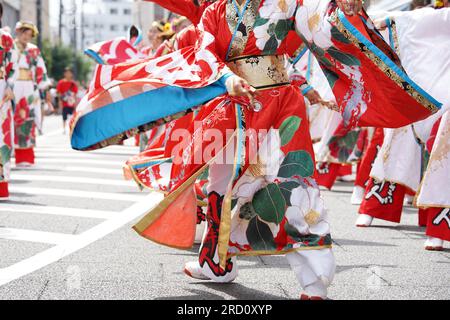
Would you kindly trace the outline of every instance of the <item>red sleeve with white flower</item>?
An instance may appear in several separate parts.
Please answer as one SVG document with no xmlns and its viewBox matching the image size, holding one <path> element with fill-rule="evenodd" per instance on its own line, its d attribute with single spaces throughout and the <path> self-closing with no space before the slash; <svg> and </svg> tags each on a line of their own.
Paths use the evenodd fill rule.
<svg viewBox="0 0 450 320">
<path fill-rule="evenodd" d="M 10 35 L 6 33 L 1 33 L 1 43 L 3 48 L 2 55 L 2 64 L 5 68 L 5 79 L 9 87 L 12 88 L 14 84 L 17 73 L 16 74 L 17 66 L 17 53 L 14 47 L 14 40 Z"/>
<path fill-rule="evenodd" d="M 37 47 L 36 50 L 36 66 L 35 81 L 37 85 L 40 90 L 44 90 L 50 85 L 47 73 L 47 69 L 43 58 L 39 49 Z"/>
<path fill-rule="evenodd" d="M 354 127 L 358 126 L 367 127 L 399 128 L 428 117 L 439 109 L 439 103 L 410 79 L 403 70 L 397 55 L 375 30 L 369 16 L 363 11 L 357 15 L 349 16 L 339 9 L 335 1 L 331 0 L 299 0 L 295 16 L 295 24 L 296 30 L 318 62 L 326 77 L 335 96 L 346 126 Z"/>
</svg>

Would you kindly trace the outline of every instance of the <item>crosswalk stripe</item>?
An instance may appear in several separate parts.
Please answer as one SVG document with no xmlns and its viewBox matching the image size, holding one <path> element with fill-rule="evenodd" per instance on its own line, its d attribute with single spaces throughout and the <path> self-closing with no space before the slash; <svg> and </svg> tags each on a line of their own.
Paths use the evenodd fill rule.
<svg viewBox="0 0 450 320">
<path fill-rule="evenodd" d="M 45 137 L 49 137 L 61 134 L 63 133 L 63 130 L 62 129 L 58 129 L 48 133 L 44 133 L 43 135 L 37 136 L 37 140 L 38 138 L 39 140 Z"/>
<path fill-rule="evenodd" d="M 69 189 L 38 188 L 30 187 L 21 187 L 12 185 L 8 188 L 14 197 L 14 193 L 17 193 L 33 195 L 45 195 L 54 196 L 71 197 L 93 199 L 113 200 L 118 201 L 128 201 L 132 202 L 142 200 L 145 196 L 130 195 L 118 193 L 111 193 L 101 192 L 85 191 Z"/>
<path fill-rule="evenodd" d="M 34 242 L 52 244 L 64 244 L 64 243 L 74 239 L 75 235 L 66 234 L 60 233 L 47 232 L 31 230 L 24 229 L 6 228 L 0 227 L 0 239 L 11 240 L 16 240 Z"/>
<path fill-rule="evenodd" d="M 86 218 L 101 219 L 107 219 L 115 217 L 119 212 L 104 211 L 87 209 L 71 208 L 64 207 L 44 206 L 39 206 L 16 204 L 9 204 L 6 206 L 0 206 L 0 212 L 12 212 L 31 213 L 51 215 L 67 216 L 76 217 Z"/>
<path fill-rule="evenodd" d="M 113 219 L 109 219 L 94 227 L 72 238 L 74 241 L 55 246 L 10 266 L 0 269 L 0 286 L 22 277 L 40 269 L 65 257 L 83 248 L 115 231 L 151 210 L 151 203 L 156 204 L 162 200 L 163 196 L 157 193 L 151 193 L 142 200 L 136 203 L 119 213 Z"/>
<path fill-rule="evenodd" d="M 114 175 L 123 175 L 123 173 L 122 169 L 117 168 L 113 169 L 92 167 L 70 166 L 63 166 L 57 168 L 61 170 L 62 171 L 79 172 L 94 173 Z M 46 170 L 55 170 L 55 167 L 42 165 L 37 164 L 37 165 L 27 168 L 12 168 L 12 171 L 31 171 L 31 172 L 35 171 Z"/>
<path fill-rule="evenodd" d="M 65 156 L 67 157 L 53 158 L 49 159 L 45 158 L 38 158 L 36 159 L 36 163 L 52 164 L 57 164 L 62 165 L 70 163 L 78 164 L 93 165 L 102 165 L 117 166 L 121 167 L 124 163 L 122 161 L 112 160 L 106 160 L 84 159 L 70 159 L 72 158 Z M 14 157 L 13 160 L 14 162 Z"/>
<path fill-rule="evenodd" d="M 37 159 L 46 158 L 59 158 L 64 159 L 71 158 L 92 159 L 99 159 L 106 156 L 103 154 L 79 153 L 56 152 L 55 152 L 35 152 L 35 155 Z M 123 154 L 110 154 L 112 155 L 107 155 L 107 157 L 111 157 L 113 159 L 110 161 L 125 161 L 127 158 L 127 156 Z M 114 159 L 117 158 L 120 157 L 120 159 Z M 132 156 L 131 154 L 130 157 Z"/>
<path fill-rule="evenodd" d="M 68 152 L 76 154 L 101 154 L 101 155 L 105 154 L 109 154 L 116 153 L 119 155 L 134 155 L 140 152 L 138 147 L 108 147 L 108 148 L 91 151 L 87 151 L 83 152 L 76 150 L 72 149 L 68 146 L 67 148 L 55 147 L 50 147 L 40 146 L 35 149 L 35 152 L 63 152 L 67 153 Z"/>
<path fill-rule="evenodd" d="M 91 184 L 98 185 L 121 186 L 132 187 L 137 188 L 137 184 L 131 181 L 108 179 L 93 178 L 81 177 L 60 176 L 40 175 L 31 175 L 14 173 L 10 175 L 12 181 L 18 180 L 21 181 L 42 181 L 63 182 L 72 183 Z"/>
</svg>

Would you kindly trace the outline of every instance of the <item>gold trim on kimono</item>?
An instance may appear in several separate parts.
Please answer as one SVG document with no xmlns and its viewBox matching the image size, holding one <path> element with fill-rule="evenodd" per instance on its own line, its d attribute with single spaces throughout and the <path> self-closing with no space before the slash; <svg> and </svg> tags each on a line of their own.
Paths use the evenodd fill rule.
<svg viewBox="0 0 450 320">
<path fill-rule="evenodd" d="M 234 257 L 237 256 L 254 256 L 275 255 L 282 255 L 294 252 L 301 251 L 317 250 L 328 249 L 332 249 L 332 245 L 330 244 L 331 245 L 309 246 L 304 246 L 296 248 L 281 250 L 263 250 L 245 251 L 234 253 L 232 253 L 228 254 L 228 258 Z"/>
<path fill-rule="evenodd" d="M 356 47 L 360 49 L 363 54 L 369 59 L 387 76 L 401 88 L 404 90 L 414 99 L 420 104 L 433 113 L 439 111 L 439 107 L 418 91 L 411 86 L 410 84 L 406 84 L 404 79 L 399 75 L 371 50 L 363 43 L 360 42 L 355 35 L 354 35 L 345 27 L 343 23 L 340 19 L 338 15 L 338 9 L 330 17 L 330 21 L 339 31 L 346 38 Z"/>
</svg>

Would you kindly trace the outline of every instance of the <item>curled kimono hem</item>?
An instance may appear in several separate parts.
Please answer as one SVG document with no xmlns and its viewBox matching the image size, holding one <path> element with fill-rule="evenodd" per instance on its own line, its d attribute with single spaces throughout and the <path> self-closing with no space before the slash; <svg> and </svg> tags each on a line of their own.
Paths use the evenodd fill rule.
<svg viewBox="0 0 450 320">
<path fill-rule="evenodd" d="M 126 170 L 130 172 L 133 180 L 138 186 L 141 190 L 147 189 L 152 191 L 160 193 L 164 195 L 168 195 L 170 193 L 168 192 L 159 190 L 148 186 L 141 181 L 134 170 L 131 165 L 129 165 L 123 168 Z"/>
<path fill-rule="evenodd" d="M 282 255 L 294 252 L 300 251 L 317 250 L 328 249 L 332 249 L 332 245 L 330 244 L 331 245 L 310 246 L 306 246 L 295 248 L 283 250 L 260 250 L 244 251 L 236 253 L 228 254 L 228 258 L 229 258 L 237 256 L 254 256 L 275 255 Z"/>
<path fill-rule="evenodd" d="M 390 74 L 391 78 L 397 85 L 403 89 L 414 99 L 426 109 L 434 113 L 438 111 L 442 107 L 442 103 L 439 102 L 421 88 L 399 67 L 385 54 L 375 45 L 371 42 L 349 21 L 341 10 L 337 10 L 331 17 L 331 21 L 346 38 L 359 48 L 361 44 L 365 47 L 362 51 L 372 62 Z"/>
<path fill-rule="evenodd" d="M 164 212 L 177 197 L 182 193 L 189 187 L 193 185 L 200 174 L 207 168 L 209 164 L 206 164 L 194 174 L 182 184 L 174 191 L 165 197 L 156 207 L 151 210 L 137 223 L 132 228 L 140 235 L 146 238 L 143 234 L 147 228 L 153 224 Z M 148 239 L 156 242 L 154 239 Z"/>
<path fill-rule="evenodd" d="M 409 189 L 417 193 L 418 192 L 417 188 L 418 187 L 414 188 L 410 186 L 409 186 L 403 182 L 400 182 L 393 179 L 387 178 L 381 179 L 377 177 L 376 176 L 371 174 L 370 177 L 377 181 L 383 181 L 391 183 L 396 183 L 394 184 L 400 185 Z"/>
</svg>

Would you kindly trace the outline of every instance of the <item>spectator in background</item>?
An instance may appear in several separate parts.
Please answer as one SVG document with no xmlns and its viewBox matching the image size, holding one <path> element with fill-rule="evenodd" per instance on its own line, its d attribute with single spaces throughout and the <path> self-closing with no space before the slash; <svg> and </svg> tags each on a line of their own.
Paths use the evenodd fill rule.
<svg viewBox="0 0 450 320">
<path fill-rule="evenodd" d="M 74 110 L 77 104 L 77 100 L 78 87 L 77 83 L 73 79 L 73 72 L 70 68 L 66 68 L 64 72 L 64 78 L 59 81 L 56 88 L 59 99 L 58 106 L 61 111 L 62 109 L 63 125 L 63 132 L 65 135 L 66 129 L 66 123 L 69 116 L 73 115 Z"/>
</svg>

